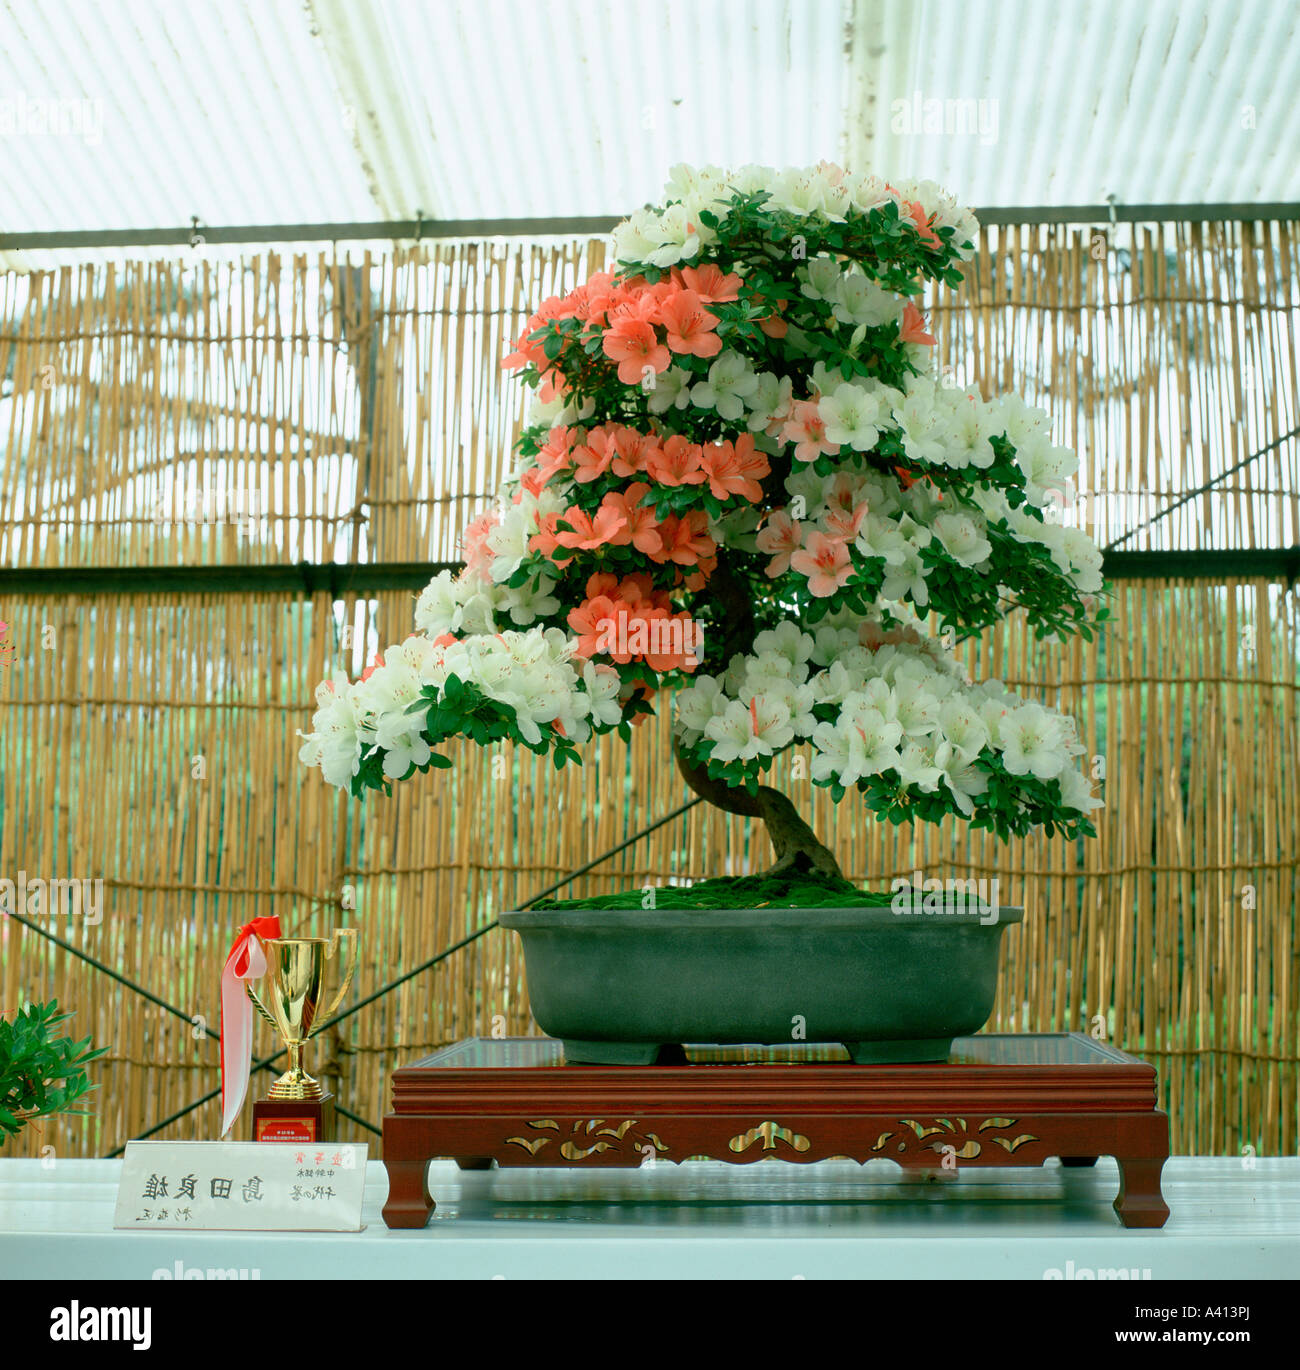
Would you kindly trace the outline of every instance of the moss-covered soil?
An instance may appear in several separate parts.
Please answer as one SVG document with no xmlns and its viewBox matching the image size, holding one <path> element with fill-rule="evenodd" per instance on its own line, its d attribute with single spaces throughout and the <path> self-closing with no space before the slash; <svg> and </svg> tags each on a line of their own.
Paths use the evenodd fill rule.
<svg viewBox="0 0 1300 1370">
<path fill-rule="evenodd" d="M 654 886 L 654 903 L 648 906 L 660 909 L 710 909 L 852 907 L 888 905 L 894 896 L 892 892 L 862 889 L 849 881 L 811 871 L 709 879 L 688 886 L 666 885 Z M 639 888 L 574 900 L 544 900 L 531 907 L 541 909 L 631 909 L 647 907 L 646 890 Z"/>
</svg>

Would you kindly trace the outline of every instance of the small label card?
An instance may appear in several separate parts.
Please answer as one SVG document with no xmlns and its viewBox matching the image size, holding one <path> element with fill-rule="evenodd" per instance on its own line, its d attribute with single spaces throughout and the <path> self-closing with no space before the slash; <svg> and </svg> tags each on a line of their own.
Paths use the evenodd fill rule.
<svg viewBox="0 0 1300 1370">
<path fill-rule="evenodd" d="M 131 1141 L 127 1144 L 114 1216 L 114 1228 L 137 1229 L 360 1231 L 368 1144 L 338 1144 Z"/>
</svg>

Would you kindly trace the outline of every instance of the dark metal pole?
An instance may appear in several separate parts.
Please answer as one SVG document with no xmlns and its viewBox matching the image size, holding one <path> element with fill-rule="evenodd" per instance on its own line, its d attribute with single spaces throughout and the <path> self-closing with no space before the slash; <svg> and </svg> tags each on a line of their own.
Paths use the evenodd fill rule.
<svg viewBox="0 0 1300 1370">
<path fill-rule="evenodd" d="M 329 243 L 376 240 L 474 239 L 500 237 L 605 236 L 620 222 L 620 216 L 550 217 L 546 218 L 413 219 L 289 224 L 208 226 L 197 222 L 188 226 L 103 230 L 52 231 L 34 230 L 0 234 L 0 251 L 43 250 L 83 250 L 119 247 L 196 247 L 209 244 Z M 1300 203 L 1292 202 L 1109 205 L 1005 206 L 979 208 L 974 211 L 981 224 L 999 226 L 1047 224 L 1300 220 Z"/>
</svg>

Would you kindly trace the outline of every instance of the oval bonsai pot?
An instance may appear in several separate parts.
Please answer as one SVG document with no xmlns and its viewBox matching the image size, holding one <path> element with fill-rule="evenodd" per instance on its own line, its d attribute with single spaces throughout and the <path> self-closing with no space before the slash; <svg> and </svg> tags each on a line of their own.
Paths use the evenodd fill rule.
<svg viewBox="0 0 1300 1370">
<path fill-rule="evenodd" d="M 953 1039 L 981 1029 L 993 1009 L 1002 927 L 1022 921 L 1023 909 L 972 904 L 957 912 L 895 912 L 892 907 L 707 910 L 546 909 L 504 912 L 499 922 L 522 937 L 532 1014 L 545 1033 L 562 1041 L 567 1061 L 612 1064 L 649 1064 L 689 1043 L 785 1045 L 795 1041 L 842 1043 L 857 1063 L 945 1061 Z"/>
</svg>

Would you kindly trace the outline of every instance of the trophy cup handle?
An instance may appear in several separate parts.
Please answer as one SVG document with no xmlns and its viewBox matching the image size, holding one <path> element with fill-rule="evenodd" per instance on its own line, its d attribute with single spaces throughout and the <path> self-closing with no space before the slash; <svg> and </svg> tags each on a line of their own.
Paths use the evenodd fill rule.
<svg viewBox="0 0 1300 1370">
<path fill-rule="evenodd" d="M 251 981 L 245 979 L 243 982 L 248 996 L 259 1013 L 274 1028 L 279 1031 L 279 1025 L 273 1015 L 264 1005 L 258 996 Z"/>
<path fill-rule="evenodd" d="M 352 927 L 334 930 L 326 956 L 331 961 L 340 950 L 340 942 L 348 948 L 346 956 L 347 967 L 338 990 L 331 1004 L 319 1021 L 319 1026 L 313 1025 L 309 1036 L 314 1037 L 326 1027 L 330 1026 L 350 986 L 356 970 L 359 950 L 357 930 Z"/>
</svg>

